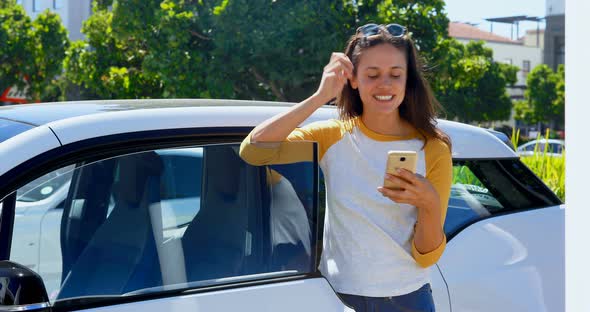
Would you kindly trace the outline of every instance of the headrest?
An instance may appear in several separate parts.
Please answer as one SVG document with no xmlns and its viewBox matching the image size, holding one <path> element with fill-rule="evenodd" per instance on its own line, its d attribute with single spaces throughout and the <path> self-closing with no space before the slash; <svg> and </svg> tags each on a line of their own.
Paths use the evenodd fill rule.
<svg viewBox="0 0 590 312">
<path fill-rule="evenodd" d="M 131 207 L 138 206 L 144 194 L 146 187 L 146 183 L 149 177 L 159 177 L 163 169 L 162 159 L 154 152 L 150 151 L 129 155 L 122 157 L 117 160 L 117 175 L 114 186 L 114 196 L 117 201 L 122 201 Z"/>
<path fill-rule="evenodd" d="M 204 149 L 204 160 L 203 164 L 206 177 L 206 188 L 203 195 L 207 197 L 221 197 L 227 200 L 235 199 L 239 192 L 241 168 L 244 164 L 243 160 L 239 157 L 237 152 L 230 145 L 220 145 L 218 146 L 209 146 Z"/>
</svg>

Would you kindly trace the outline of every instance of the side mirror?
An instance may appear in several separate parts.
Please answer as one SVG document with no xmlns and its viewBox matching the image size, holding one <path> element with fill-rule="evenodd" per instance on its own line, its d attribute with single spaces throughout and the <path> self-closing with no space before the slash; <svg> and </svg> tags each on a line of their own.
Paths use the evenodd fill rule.
<svg viewBox="0 0 590 312">
<path fill-rule="evenodd" d="M 0 261 L 0 311 L 50 311 L 50 305 L 46 290 L 41 277 L 30 269 L 19 264 L 9 261 Z"/>
</svg>

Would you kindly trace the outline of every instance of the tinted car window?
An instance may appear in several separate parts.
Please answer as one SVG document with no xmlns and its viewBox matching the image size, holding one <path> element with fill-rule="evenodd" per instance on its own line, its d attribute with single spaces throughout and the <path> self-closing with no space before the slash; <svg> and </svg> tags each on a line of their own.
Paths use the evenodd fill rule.
<svg viewBox="0 0 590 312">
<path fill-rule="evenodd" d="M 446 234 L 451 236 L 462 228 L 480 219 L 494 215 L 561 204 L 561 202 L 554 193 L 545 186 L 540 179 L 533 174 L 524 164 L 517 159 L 505 159 L 501 160 L 454 160 L 453 175 L 453 182 L 444 229 Z"/>
<path fill-rule="evenodd" d="M 41 251 L 35 256 L 17 252 L 11 253 L 11 260 L 19 262 L 32 260 L 30 267 L 41 275 L 52 300 L 58 302 L 78 297 L 131 295 L 156 292 L 177 288 L 198 287 L 312 272 L 316 270 L 315 242 L 317 238 L 317 208 L 315 203 L 317 163 L 311 161 L 258 167 L 246 164 L 238 155 L 239 144 L 229 144 L 147 151 L 120 156 L 90 163 L 80 163 L 70 172 L 71 180 L 62 208 L 36 221 L 19 218 L 15 219 L 15 229 L 30 224 L 32 229 L 44 228 L 44 234 L 39 236 L 38 246 L 26 252 Z M 12 241 L 13 251 L 23 245 L 22 238 L 15 236 Z M 47 243 L 56 244 L 53 248 L 43 247 Z"/>
<path fill-rule="evenodd" d="M 550 143 L 549 146 L 548 152 L 551 153 L 558 153 L 556 154 L 562 153 L 562 149 L 563 145 L 556 143 Z"/>
<path fill-rule="evenodd" d="M 162 179 L 161 200 L 163 219 L 163 227 L 170 230 L 186 226 L 195 216 L 199 212 L 202 183 L 202 169 L 203 147 L 194 148 L 166 150 L 157 151 L 163 163 Z"/>
<path fill-rule="evenodd" d="M 482 183 L 473 173 L 468 166 L 457 164 L 453 166 L 453 182 L 450 195 L 446 219 L 444 228 L 446 233 L 452 232 L 453 229 L 456 229 L 477 219 L 491 215 L 490 210 L 495 211 L 503 208 L 502 206 Z"/>
<path fill-rule="evenodd" d="M 73 166 L 68 166 L 52 172 L 48 173 L 18 189 L 17 194 L 17 201 L 26 202 L 36 202 L 47 198 L 53 195 L 58 190 L 63 187 L 67 187 L 71 177 L 73 167 Z"/>
<path fill-rule="evenodd" d="M 525 147 L 526 152 L 527 151 L 534 151 L 536 147 L 538 150 L 542 151 L 543 145 L 544 144 L 537 144 L 539 145 L 531 144 Z"/>
</svg>

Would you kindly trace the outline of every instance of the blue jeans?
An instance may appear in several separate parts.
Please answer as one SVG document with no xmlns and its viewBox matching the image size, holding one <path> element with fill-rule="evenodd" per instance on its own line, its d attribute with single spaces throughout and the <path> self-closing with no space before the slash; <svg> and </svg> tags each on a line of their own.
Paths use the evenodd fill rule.
<svg viewBox="0 0 590 312">
<path fill-rule="evenodd" d="M 398 296 L 386 297 L 369 297 L 352 295 L 339 293 L 340 298 L 350 307 L 352 307 L 357 312 L 434 312 L 435 310 L 430 284 L 426 284 L 417 290 L 408 294 Z"/>
</svg>

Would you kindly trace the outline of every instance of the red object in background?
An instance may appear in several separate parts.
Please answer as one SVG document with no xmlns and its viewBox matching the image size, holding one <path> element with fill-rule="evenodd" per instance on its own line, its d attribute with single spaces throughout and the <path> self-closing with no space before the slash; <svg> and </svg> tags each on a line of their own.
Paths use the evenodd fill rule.
<svg viewBox="0 0 590 312">
<path fill-rule="evenodd" d="M 17 104 L 25 104 L 30 102 L 26 99 L 25 91 L 27 90 L 19 90 L 16 86 L 12 86 L 3 91 L 0 97 L 0 102 L 12 103 Z M 38 103 L 40 101 L 33 101 Z"/>
<path fill-rule="evenodd" d="M 560 130 L 556 131 L 556 132 L 560 139 L 565 139 L 565 131 L 563 130 Z"/>
</svg>

